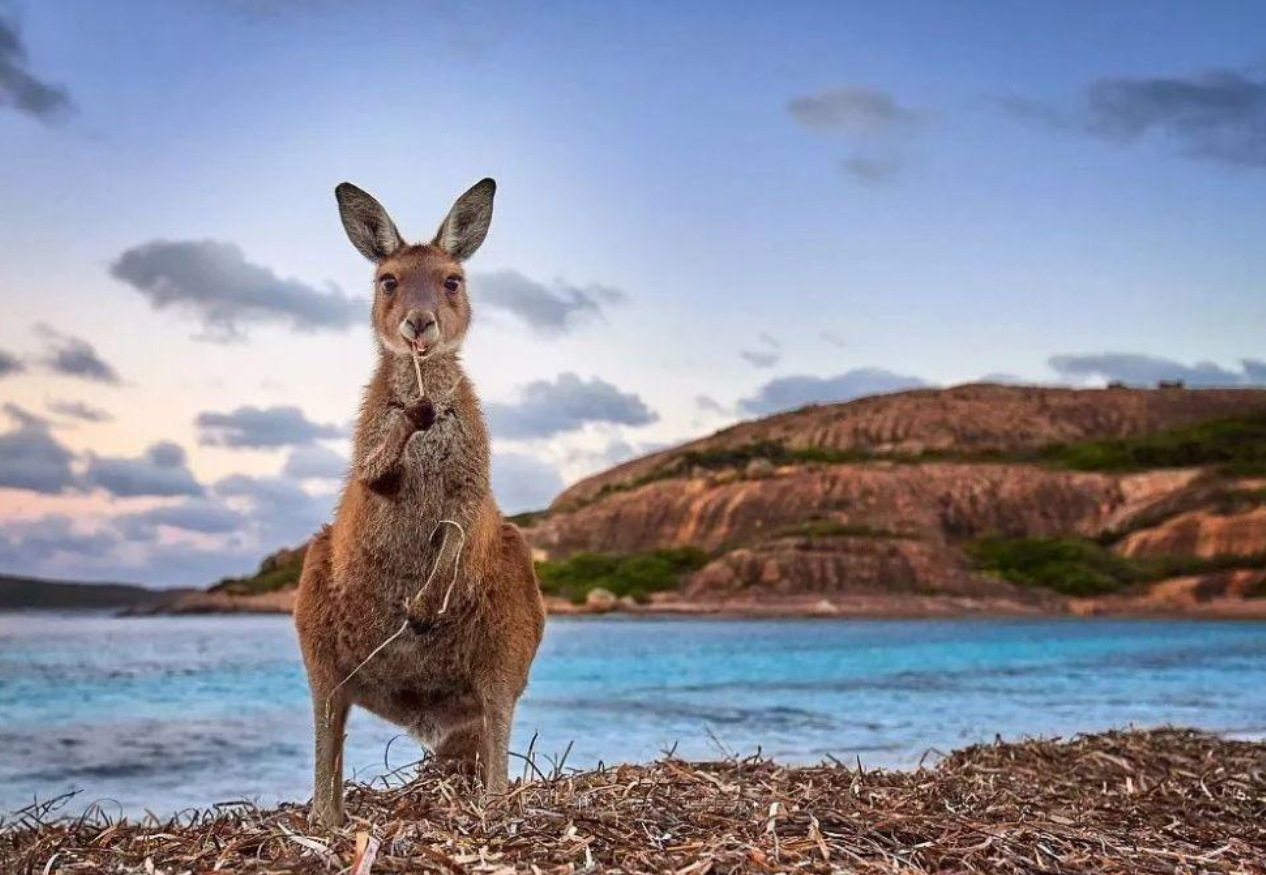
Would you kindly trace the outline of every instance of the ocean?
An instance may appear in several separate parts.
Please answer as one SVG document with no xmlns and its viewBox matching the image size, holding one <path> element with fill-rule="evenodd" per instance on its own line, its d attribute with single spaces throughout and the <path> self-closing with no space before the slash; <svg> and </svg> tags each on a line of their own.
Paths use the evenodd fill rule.
<svg viewBox="0 0 1266 875">
<path fill-rule="evenodd" d="M 906 767 L 969 743 L 1172 723 L 1252 736 L 1266 735 L 1266 624 L 1092 619 L 800 620 L 553 618 L 516 718 L 513 751 L 533 749 L 543 769 L 567 753 L 564 768 L 653 759 L 669 749 L 688 759 L 756 752 L 791 763 L 838 759 L 870 766 Z M 0 814 L 74 791 L 61 810 L 75 814 L 96 803 L 108 813 L 167 815 L 220 802 L 302 800 L 311 793 L 311 705 L 290 619 L 276 616 L 116 618 L 105 614 L 0 613 Z M 413 740 L 365 712 L 353 712 L 346 758 L 348 774 L 366 781 L 419 759 Z M 527 767 L 513 758 L 512 776 Z"/>
</svg>

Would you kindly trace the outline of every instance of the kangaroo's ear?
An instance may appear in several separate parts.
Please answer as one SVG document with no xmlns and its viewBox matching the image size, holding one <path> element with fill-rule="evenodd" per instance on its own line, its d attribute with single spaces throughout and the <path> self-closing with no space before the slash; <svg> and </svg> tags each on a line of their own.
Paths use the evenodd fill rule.
<svg viewBox="0 0 1266 875">
<path fill-rule="evenodd" d="M 359 252 L 373 262 L 381 262 L 402 246 L 404 242 L 387 212 L 375 198 L 351 183 L 342 182 L 335 190 L 342 222 L 349 239 Z"/>
<path fill-rule="evenodd" d="M 485 178 L 473 186 L 458 199 L 440 227 L 433 244 L 446 251 L 458 261 L 464 261 L 473 255 L 484 241 L 491 221 L 496 184 L 492 178 Z"/>
</svg>

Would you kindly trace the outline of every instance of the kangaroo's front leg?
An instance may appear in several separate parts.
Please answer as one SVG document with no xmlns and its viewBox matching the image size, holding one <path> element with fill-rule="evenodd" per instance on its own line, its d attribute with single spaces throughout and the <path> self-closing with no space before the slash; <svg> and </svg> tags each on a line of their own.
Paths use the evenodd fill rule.
<svg viewBox="0 0 1266 875">
<path fill-rule="evenodd" d="M 388 421 L 383 439 L 365 458 L 359 465 L 359 478 L 370 490 L 383 495 L 391 495 L 398 491 L 403 475 L 403 455 L 410 439 L 415 432 L 428 429 L 434 422 L 435 412 L 430 402 L 423 400 L 402 409 L 393 409 L 388 415 Z"/>
</svg>

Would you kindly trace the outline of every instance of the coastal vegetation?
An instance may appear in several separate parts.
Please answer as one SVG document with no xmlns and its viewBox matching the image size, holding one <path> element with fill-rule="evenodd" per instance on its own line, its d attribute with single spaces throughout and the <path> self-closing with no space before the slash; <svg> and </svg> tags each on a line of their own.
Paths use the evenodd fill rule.
<svg viewBox="0 0 1266 875">
<path fill-rule="evenodd" d="M 1185 575 L 1206 574 L 1233 569 L 1266 569 L 1266 553 L 1247 556 L 1222 556 L 1211 558 L 1192 556 L 1173 556 L 1138 558 L 1127 557 L 1114 552 L 1094 540 L 1077 536 L 1058 537 L 986 538 L 968 542 L 966 551 L 980 569 L 1022 586 L 1047 588 L 1065 595 L 1080 597 L 1111 594 L 1127 590 L 1137 585 Z"/>
<path fill-rule="evenodd" d="M 1096 440 L 1047 447 L 1038 454 L 1042 461 L 1075 470 L 1090 471 L 1135 471 L 1161 468 L 1215 466 L 1232 476 L 1266 476 L 1266 411 L 1253 411 L 1237 416 L 1220 418 L 1124 439 Z"/>
<path fill-rule="evenodd" d="M 297 548 L 280 550 L 266 557 L 255 574 L 236 578 L 226 578 L 210 588 L 210 592 L 237 596 L 262 594 L 290 588 L 297 587 L 302 568 L 306 545 Z"/>
<path fill-rule="evenodd" d="M 618 597 L 630 597 L 640 602 L 645 600 L 653 593 L 676 589 L 683 575 L 700 568 L 709 560 L 706 552 L 692 547 L 663 549 L 627 555 L 580 553 L 565 560 L 538 562 L 536 566 L 542 590 L 547 595 L 562 597 L 576 603 L 582 603 L 590 591 L 597 588 L 604 589 Z"/>
</svg>

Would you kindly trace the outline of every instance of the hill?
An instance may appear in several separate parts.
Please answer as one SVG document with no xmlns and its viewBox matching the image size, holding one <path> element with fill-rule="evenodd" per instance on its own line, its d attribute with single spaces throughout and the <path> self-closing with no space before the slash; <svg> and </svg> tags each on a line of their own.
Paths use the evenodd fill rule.
<svg viewBox="0 0 1266 875">
<path fill-rule="evenodd" d="M 974 384 L 938 390 L 920 390 L 804 408 L 736 425 L 710 436 L 625 463 L 571 485 L 545 510 L 515 517 L 535 551 L 542 583 L 553 611 L 604 610 L 796 614 L 932 615 L 953 613 L 1152 612 L 1266 617 L 1266 389 L 1085 390 Z M 253 577 L 222 582 L 207 593 L 181 599 L 180 610 L 288 610 L 302 561 L 302 548 L 271 555 Z"/>
<path fill-rule="evenodd" d="M 134 585 L 111 583 L 87 583 L 59 581 L 36 578 L 0 575 L 0 611 L 25 610 L 128 609 L 153 608 L 164 604 L 186 591 L 156 590 Z"/>
<path fill-rule="evenodd" d="M 944 390 L 920 390 L 802 409 L 740 424 L 706 438 L 629 462 L 574 484 L 543 513 L 524 520 L 526 536 L 543 561 L 542 578 L 567 577 L 571 565 L 617 555 L 625 560 L 689 546 L 708 558 L 649 597 L 660 609 L 889 614 L 988 611 L 1100 610 L 1265 613 L 1266 523 L 1266 390 L 1082 390 L 969 384 Z M 647 598 L 645 584 L 632 595 Z"/>
</svg>

